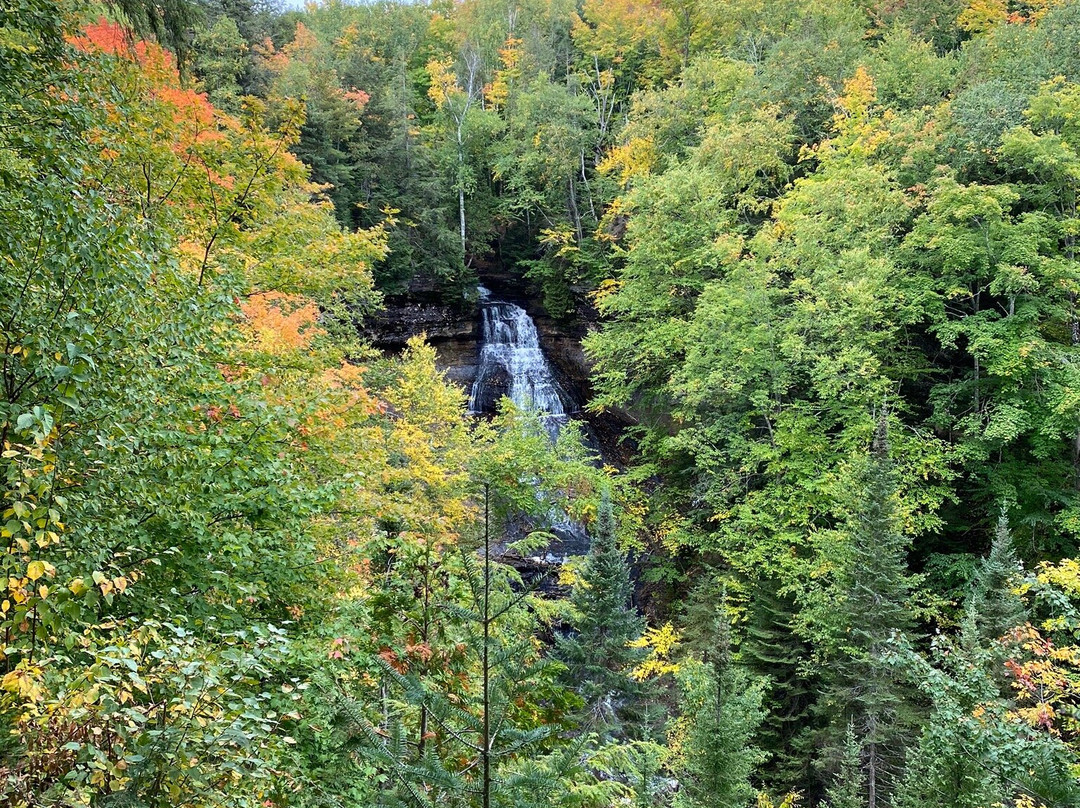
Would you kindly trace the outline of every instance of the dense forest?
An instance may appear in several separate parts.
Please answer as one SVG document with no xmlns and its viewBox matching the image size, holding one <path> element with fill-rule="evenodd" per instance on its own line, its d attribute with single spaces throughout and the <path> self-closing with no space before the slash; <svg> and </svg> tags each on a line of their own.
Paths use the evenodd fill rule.
<svg viewBox="0 0 1080 808">
<path fill-rule="evenodd" d="M 13 806 L 609 808 L 1073 808 L 1080 799 L 1080 0 L 324 0 L 295 10 L 272 0 L 0 0 L 0 545 L 0 804 Z M 539 413 L 506 400 L 490 418 L 473 416 L 421 334 L 400 353 L 373 348 L 370 325 L 386 301 L 435 300 L 470 316 L 488 274 L 511 277 L 536 311 L 585 328 L 592 414 L 621 423 L 627 464 L 605 465 L 573 421 L 554 437 Z M 560 519 L 588 526 L 589 552 L 536 573 L 515 562 L 544 552 Z"/>
</svg>

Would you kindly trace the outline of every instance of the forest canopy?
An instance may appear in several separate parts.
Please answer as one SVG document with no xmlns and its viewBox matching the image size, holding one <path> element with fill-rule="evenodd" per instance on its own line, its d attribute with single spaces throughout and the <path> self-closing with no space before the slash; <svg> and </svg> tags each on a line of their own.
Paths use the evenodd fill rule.
<svg viewBox="0 0 1080 808">
<path fill-rule="evenodd" d="M 11 806 L 670 806 L 674 808 L 1066 808 L 1080 803 L 1080 88 L 1080 3 L 1073 0 L 775 0 L 468 0 L 280 5 L 264 0 L 21 0 L 0 4 L 0 435 L 3 488 L 0 524 L 0 796 Z M 622 425 L 629 463 L 605 467 L 570 425 L 554 441 L 537 414 L 506 403 L 493 418 L 473 418 L 422 336 L 394 355 L 370 345 L 374 316 L 388 299 L 476 314 L 478 284 L 493 273 L 582 342 L 591 368 L 588 411 Z M 560 518 L 589 529 L 589 554 L 534 572 Z"/>
</svg>

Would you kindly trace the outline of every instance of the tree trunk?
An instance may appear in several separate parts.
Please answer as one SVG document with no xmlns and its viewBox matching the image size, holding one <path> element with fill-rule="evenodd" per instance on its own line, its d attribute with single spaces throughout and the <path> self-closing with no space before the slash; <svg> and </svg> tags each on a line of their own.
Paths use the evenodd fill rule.
<svg viewBox="0 0 1080 808">
<path fill-rule="evenodd" d="M 482 796 L 483 808 L 490 808 L 491 784 L 490 760 L 491 756 L 490 713 L 490 675 L 489 652 L 490 628 L 491 623 L 489 598 L 490 592 L 490 532 L 489 487 L 485 484 L 484 564 L 483 616 L 482 683 L 483 692 L 482 763 L 483 768 L 482 781 Z"/>
<path fill-rule="evenodd" d="M 583 241 L 583 230 L 577 200 L 576 186 L 572 175 L 569 180 L 569 196 L 568 198 L 569 210 L 574 226 L 578 244 L 580 245 Z"/>
<path fill-rule="evenodd" d="M 878 790 L 877 786 L 878 766 L 879 762 L 877 756 L 876 744 L 872 742 L 867 745 L 867 761 L 866 765 L 867 783 L 867 808 L 877 808 Z"/>
<path fill-rule="evenodd" d="M 458 173 L 458 195 L 460 238 L 463 262 L 465 261 L 466 249 L 466 224 L 464 182 L 463 174 L 465 165 L 463 143 L 463 135 L 464 111 L 458 123 L 456 133 L 459 166 Z"/>
<path fill-rule="evenodd" d="M 460 239 L 463 261 L 465 260 L 466 248 L 466 225 L 465 210 L 464 191 L 463 187 L 459 187 L 458 192 L 459 213 L 460 235 Z"/>
</svg>

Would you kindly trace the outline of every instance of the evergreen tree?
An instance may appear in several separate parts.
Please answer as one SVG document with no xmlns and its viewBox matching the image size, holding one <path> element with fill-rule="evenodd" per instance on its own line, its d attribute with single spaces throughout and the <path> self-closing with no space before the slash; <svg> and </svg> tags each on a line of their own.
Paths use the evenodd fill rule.
<svg viewBox="0 0 1080 808">
<path fill-rule="evenodd" d="M 373 765 L 386 780 L 376 804 L 388 808 L 426 808 L 437 804 L 479 808 L 521 808 L 550 805 L 558 788 L 578 770 L 579 744 L 566 744 L 558 737 L 563 709 L 577 700 L 556 682 L 558 663 L 539 653 L 537 605 L 513 569 L 495 561 L 487 485 L 481 547 L 460 546 L 453 575 L 458 580 L 458 590 L 442 592 L 441 631 L 456 635 L 456 648 L 443 658 L 444 670 L 425 664 L 438 649 L 424 646 L 419 659 L 384 651 L 377 661 L 383 677 L 384 707 L 377 724 L 366 705 L 342 691 L 330 694 L 342 738 L 341 750 Z"/>
<path fill-rule="evenodd" d="M 865 776 L 861 767 L 861 750 L 852 724 L 849 723 L 842 746 L 837 775 L 826 793 L 826 803 L 829 808 L 860 808 L 864 807 Z"/>
<path fill-rule="evenodd" d="M 179 66 L 184 67 L 191 52 L 190 32 L 194 24 L 201 18 L 203 11 L 200 3 L 195 0 L 108 0 L 107 5 L 120 12 L 139 37 L 152 37 L 176 53 Z"/>
<path fill-rule="evenodd" d="M 810 656 L 810 645 L 794 631 L 796 605 L 792 598 L 779 592 L 779 582 L 772 578 L 759 578 L 752 587 L 748 607 L 747 621 L 739 647 L 739 659 L 754 673 L 766 679 L 765 702 L 768 709 L 756 736 L 757 745 L 771 754 L 758 775 L 770 790 L 783 794 L 806 788 L 814 722 L 813 709 L 820 681 L 805 669 Z"/>
<path fill-rule="evenodd" d="M 715 571 L 708 567 L 690 589 L 682 609 L 682 629 L 680 637 L 680 644 L 687 654 L 707 662 L 716 650 L 718 637 L 721 631 L 720 622 L 722 616 L 717 606 L 717 596 L 720 589 Z"/>
<path fill-rule="evenodd" d="M 574 585 L 571 601 L 575 614 L 573 634 L 560 637 L 557 642 L 558 655 L 567 665 L 567 680 L 585 700 L 588 707 L 600 721 L 612 723 L 619 709 L 639 688 L 629 675 L 630 669 L 641 657 L 641 650 L 628 647 L 630 642 L 640 636 L 644 622 L 631 603 L 632 588 L 629 566 L 616 541 L 616 525 L 609 492 L 604 491 L 589 551 L 579 581 Z"/>
<path fill-rule="evenodd" d="M 1006 507 L 1003 505 L 999 518 L 989 554 L 979 565 L 969 601 L 980 638 L 986 643 L 991 643 L 999 639 L 1012 629 L 1026 622 L 1028 615 L 1020 596 L 1014 591 L 1015 583 L 1021 572 L 1012 541 Z"/>
<path fill-rule="evenodd" d="M 722 593 L 715 601 L 711 623 L 714 628 L 713 647 L 698 659 L 692 659 L 682 665 L 678 674 L 681 716 L 687 727 L 681 744 L 682 765 L 678 767 L 680 790 L 676 799 L 676 808 L 742 808 L 750 803 L 755 792 L 749 780 L 764 756 L 752 741 L 762 717 L 762 690 L 760 682 L 732 664 L 730 632 L 730 619 L 726 612 L 725 598 Z"/>
<path fill-rule="evenodd" d="M 196 75 L 209 99 L 216 107 L 234 114 L 239 111 L 242 79 L 246 64 L 248 45 L 244 40 L 236 23 L 231 17 L 222 15 L 210 25 L 198 29 L 196 36 L 196 51 L 193 62 Z"/>
<path fill-rule="evenodd" d="M 1070 756 L 1061 739 L 1047 732 L 1033 732 L 1025 722 L 1016 720 L 1015 701 L 1002 695 L 995 672 L 1001 666 L 993 650 L 981 640 L 978 618 L 969 603 L 958 638 L 936 641 L 933 660 L 928 661 L 909 649 L 901 651 L 906 666 L 933 703 L 933 710 L 909 756 L 904 776 L 898 785 L 893 803 L 896 808 L 921 808 L 930 804 L 956 808 L 987 808 L 998 805 L 1013 805 L 1021 795 L 1034 799 L 1033 805 L 1076 805 L 1077 783 L 1068 770 Z"/>
<path fill-rule="evenodd" d="M 912 721 L 912 700 L 903 673 L 890 659 L 895 643 L 911 636 L 912 619 L 908 603 L 912 585 L 906 569 L 907 540 L 897 529 L 895 509 L 896 487 L 889 451 L 886 416 L 883 412 L 875 434 L 871 455 L 862 472 L 860 482 L 863 498 L 851 525 L 851 551 L 839 583 L 843 596 L 841 614 L 845 635 L 841 657 L 833 665 L 827 703 L 833 708 L 833 732 L 851 726 L 861 750 L 861 768 L 865 781 L 865 803 L 870 808 L 887 804 L 903 752 L 903 743 Z"/>
<path fill-rule="evenodd" d="M 931 668 L 925 661 L 912 655 L 909 662 L 922 675 L 917 675 L 934 702 L 933 711 L 909 757 L 904 777 L 897 790 L 896 802 L 902 808 L 914 808 L 930 803 L 966 808 L 975 808 L 1005 801 L 1005 792 L 989 761 L 988 735 L 972 715 L 977 708 L 986 716 L 988 706 L 998 700 L 998 693 L 989 676 L 988 655 L 980 645 L 973 612 L 969 604 L 958 642 L 937 643 L 937 657 L 954 675 Z"/>
</svg>

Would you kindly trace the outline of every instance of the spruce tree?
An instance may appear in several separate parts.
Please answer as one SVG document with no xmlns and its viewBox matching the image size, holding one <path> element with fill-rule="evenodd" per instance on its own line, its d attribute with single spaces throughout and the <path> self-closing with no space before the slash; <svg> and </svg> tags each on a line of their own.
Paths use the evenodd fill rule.
<svg viewBox="0 0 1080 808">
<path fill-rule="evenodd" d="M 723 588 L 719 583 L 715 570 L 707 567 L 690 589 L 682 605 L 682 629 L 680 635 L 680 647 L 689 655 L 707 662 L 716 649 L 718 634 L 721 630 L 719 623 L 721 616 L 718 606 L 718 594 Z"/>
<path fill-rule="evenodd" d="M 680 711 L 687 728 L 681 743 L 681 765 L 677 769 L 680 786 L 674 808 L 745 808 L 756 794 L 750 779 L 764 756 L 752 741 L 762 717 L 762 683 L 732 663 L 730 622 L 725 603 L 726 598 L 722 591 L 714 602 L 713 617 L 708 623 L 713 629 L 711 648 L 700 657 L 683 663 L 677 676 L 680 688 Z"/>
<path fill-rule="evenodd" d="M 177 55 L 178 66 L 183 70 L 191 53 L 191 29 L 204 15 L 203 5 L 195 0 L 107 0 L 107 5 L 120 12 L 139 37 L 152 37 Z"/>
<path fill-rule="evenodd" d="M 860 476 L 861 502 L 852 521 L 850 554 L 839 583 L 844 634 L 842 655 L 831 667 L 827 703 L 831 707 L 834 738 L 851 725 L 861 750 L 861 768 L 865 783 L 866 808 L 878 808 L 887 803 L 903 753 L 904 741 L 912 723 L 912 696 L 903 673 L 891 660 L 896 644 L 911 635 L 912 621 L 908 603 L 912 586 L 905 564 L 909 541 L 899 532 L 895 513 L 896 485 L 889 453 L 886 418 L 883 413 L 876 430 L 872 451 Z"/>
<path fill-rule="evenodd" d="M 849 723 L 840 752 L 838 770 L 833 782 L 826 792 L 826 808 L 862 808 L 865 804 L 865 778 L 861 764 L 861 749 L 853 725 Z"/>
<path fill-rule="evenodd" d="M 525 590 L 516 571 L 494 559 L 489 486 L 485 486 L 482 544 L 475 549 L 463 544 L 442 562 L 453 567 L 454 588 L 441 591 L 438 618 L 442 630 L 458 639 L 453 650 L 417 643 L 417 654 L 409 658 L 386 649 L 375 659 L 382 676 L 382 704 L 364 703 L 328 682 L 328 695 L 342 742 L 341 750 L 373 767 L 384 780 L 376 804 L 388 808 L 428 808 L 439 805 L 467 808 L 538 808 L 552 804 L 555 790 L 565 786 L 564 778 L 578 774 L 581 745 L 559 737 L 561 711 L 576 699 L 556 682 L 560 666 L 540 652 L 540 626 L 535 595 Z M 426 662 L 442 657 L 443 669 Z"/>
<path fill-rule="evenodd" d="M 758 771 L 763 783 L 771 792 L 784 793 L 806 789 L 815 721 L 813 709 L 820 682 L 816 676 L 806 671 L 811 646 L 794 631 L 796 605 L 791 597 L 781 594 L 779 581 L 771 578 L 761 578 L 752 584 L 746 624 L 739 647 L 739 659 L 752 672 L 766 680 L 765 700 L 768 710 L 756 736 L 757 746 L 769 752 L 769 758 Z"/>
<path fill-rule="evenodd" d="M 933 709 L 908 757 L 905 774 L 893 798 L 893 808 L 922 808 L 928 805 L 970 808 L 1016 804 L 1021 795 L 1033 799 L 1032 805 L 1078 805 L 1078 784 L 1070 770 L 1073 757 L 1061 738 L 1046 732 L 1033 732 L 1025 722 L 1016 720 L 1016 703 L 1009 693 L 1004 695 L 995 672 L 1000 666 L 999 656 L 980 638 L 978 620 L 969 603 L 958 637 L 938 639 L 930 661 L 910 649 L 902 650 L 905 666 L 932 702 Z"/>
<path fill-rule="evenodd" d="M 975 576 L 973 588 L 969 601 L 979 635 L 986 644 L 997 641 L 1012 629 L 1026 622 L 1028 615 L 1020 596 L 1013 590 L 1022 571 L 1013 546 L 1006 508 L 1003 504 L 988 556 L 981 561 Z"/>
<path fill-rule="evenodd" d="M 934 668 L 911 650 L 907 654 L 909 668 L 932 699 L 933 710 L 908 756 L 905 774 L 898 787 L 895 800 L 897 808 L 918 808 L 929 803 L 961 808 L 974 808 L 1005 803 L 1006 794 L 997 772 L 990 721 L 1003 713 L 998 692 L 990 676 L 989 656 L 979 641 L 974 614 L 969 603 L 959 637 L 955 640 L 941 639 L 935 642 L 935 655 L 943 669 Z"/>
<path fill-rule="evenodd" d="M 557 639 L 558 656 L 567 666 L 566 680 L 584 698 L 587 707 L 601 723 L 613 726 L 620 709 L 639 689 L 629 674 L 632 666 L 642 658 L 642 652 L 627 645 L 640 636 L 645 622 L 631 604 L 632 587 L 629 564 L 617 544 L 615 519 L 609 492 L 604 491 L 585 564 L 572 592 L 571 601 L 575 614 L 573 633 Z"/>
</svg>

